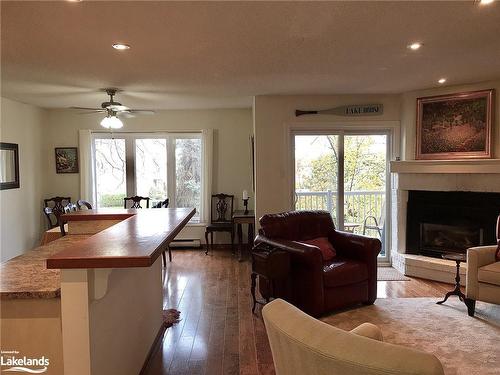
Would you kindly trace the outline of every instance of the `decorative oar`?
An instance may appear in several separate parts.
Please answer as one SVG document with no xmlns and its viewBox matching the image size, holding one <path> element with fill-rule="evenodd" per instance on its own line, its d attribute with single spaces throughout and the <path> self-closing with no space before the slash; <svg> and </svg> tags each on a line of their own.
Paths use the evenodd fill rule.
<svg viewBox="0 0 500 375">
<path fill-rule="evenodd" d="M 383 104 L 368 104 L 366 105 L 353 105 L 339 106 L 334 108 L 322 110 L 296 110 L 295 113 L 296 117 L 304 115 L 315 114 L 335 115 L 340 116 L 374 116 L 383 114 Z"/>
</svg>

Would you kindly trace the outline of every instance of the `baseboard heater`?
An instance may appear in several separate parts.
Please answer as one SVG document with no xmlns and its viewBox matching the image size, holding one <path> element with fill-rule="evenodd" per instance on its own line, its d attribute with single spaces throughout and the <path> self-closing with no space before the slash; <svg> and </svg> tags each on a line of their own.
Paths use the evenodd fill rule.
<svg viewBox="0 0 500 375">
<path fill-rule="evenodd" d="M 171 242 L 170 245 L 171 248 L 200 248 L 201 246 L 201 241 L 198 239 L 178 239 Z"/>
</svg>

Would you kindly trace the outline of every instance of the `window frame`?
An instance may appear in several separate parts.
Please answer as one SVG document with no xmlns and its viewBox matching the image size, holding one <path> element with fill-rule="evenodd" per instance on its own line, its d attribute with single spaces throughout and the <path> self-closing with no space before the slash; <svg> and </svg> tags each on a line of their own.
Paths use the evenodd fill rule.
<svg viewBox="0 0 500 375">
<path fill-rule="evenodd" d="M 201 144 L 200 150 L 201 154 L 200 176 L 201 174 L 200 209 L 190 222 L 202 222 L 204 215 L 204 206 L 203 201 L 206 194 L 205 190 L 203 164 L 204 154 L 203 140 L 201 131 L 193 131 L 189 132 L 149 132 L 112 133 L 96 132 L 92 133 L 92 160 L 93 166 L 92 181 L 94 193 L 94 201 L 98 206 L 97 193 L 96 162 L 96 156 L 95 143 L 96 139 L 125 139 L 125 158 L 126 164 L 125 168 L 126 180 L 126 196 L 137 196 L 136 145 L 136 139 L 165 139 L 167 153 L 166 157 L 167 165 L 167 196 L 170 202 L 169 207 L 176 208 L 176 195 L 177 191 L 176 180 L 176 165 L 175 144 L 177 139 L 199 139 Z"/>
</svg>

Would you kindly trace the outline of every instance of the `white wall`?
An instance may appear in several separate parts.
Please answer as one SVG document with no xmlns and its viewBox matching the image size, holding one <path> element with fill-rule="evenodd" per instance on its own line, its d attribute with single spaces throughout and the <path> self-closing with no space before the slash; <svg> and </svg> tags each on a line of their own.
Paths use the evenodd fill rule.
<svg viewBox="0 0 500 375">
<path fill-rule="evenodd" d="M 400 121 L 400 95 L 355 95 L 313 96 L 256 96 L 254 103 L 254 127 L 256 147 L 256 212 L 257 218 L 266 213 L 281 212 L 293 208 L 290 195 L 291 189 L 291 170 L 289 136 L 289 127 L 294 126 L 301 126 L 311 124 L 311 127 L 328 124 L 335 125 L 346 125 L 363 122 L 374 124 L 378 123 L 383 126 L 389 122 Z M 384 115 L 374 117 L 342 117 L 330 115 L 318 115 L 295 117 L 295 109 L 325 109 L 348 104 L 384 104 Z"/>
<path fill-rule="evenodd" d="M 432 96 L 488 89 L 496 89 L 493 112 L 494 114 L 494 121 L 492 128 L 492 133 L 493 145 L 492 149 L 494 158 L 500 158 L 500 116 L 498 110 L 500 107 L 500 80 L 483 82 L 466 85 L 442 87 L 405 93 L 402 95 L 401 112 L 402 156 L 403 160 L 415 160 L 416 134 L 416 114 L 417 112 L 416 101 L 418 97 Z"/>
<path fill-rule="evenodd" d="M 1 115 L 0 138 L 2 142 L 15 143 L 19 144 L 20 172 L 20 188 L 0 191 L 0 204 L 1 262 L 14 257 L 32 248 L 39 243 L 41 232 L 44 226 L 41 201 L 43 190 L 43 160 L 45 156 L 42 152 L 42 127 L 46 113 L 42 109 L 7 99 L 1 97 Z"/>
</svg>

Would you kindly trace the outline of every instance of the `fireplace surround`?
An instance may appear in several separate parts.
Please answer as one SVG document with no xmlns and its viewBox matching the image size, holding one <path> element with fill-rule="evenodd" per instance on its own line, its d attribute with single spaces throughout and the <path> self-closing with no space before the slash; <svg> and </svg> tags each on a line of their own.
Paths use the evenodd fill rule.
<svg viewBox="0 0 500 375">
<path fill-rule="evenodd" d="M 442 253 L 466 253 L 467 248 L 484 245 L 495 244 L 496 240 L 495 226 L 497 217 L 500 211 L 500 193 L 433 191 L 408 191 L 406 242 L 406 253 L 411 254 L 429 256 L 441 258 Z"/>
<path fill-rule="evenodd" d="M 391 197 L 390 201 L 391 223 L 390 239 L 391 265 L 406 275 L 449 283 L 453 283 L 456 273 L 456 266 L 454 262 L 434 256 L 422 255 L 413 248 L 407 249 L 408 238 L 407 226 L 412 219 L 408 214 L 410 193 L 439 193 L 439 196 L 458 193 L 458 198 L 462 192 L 466 195 L 478 193 L 490 197 L 489 193 L 500 194 L 500 159 L 486 159 L 482 160 L 432 161 L 409 160 L 405 161 L 391 161 Z M 483 213 L 491 208 L 484 202 L 480 202 L 476 205 L 467 205 L 464 201 L 457 198 L 457 203 L 466 207 L 456 213 L 462 215 L 464 210 L 469 211 L 476 210 L 481 207 Z M 491 224 L 483 224 L 482 239 L 483 244 L 491 243 L 487 231 L 495 230 L 495 222 Z M 449 213 L 455 209 L 453 205 L 449 205 L 445 208 L 434 208 L 438 213 Z M 461 263 L 460 272 L 463 281 L 465 281 L 467 263 Z M 452 222 L 452 226 L 457 224 L 459 230 L 463 230 L 463 222 Z M 442 222 L 423 221 L 423 222 L 438 225 L 450 225 Z M 499 207 L 495 206 L 496 214 L 500 213 Z M 417 234 L 419 239 L 421 234 L 419 225 Z M 433 231 L 432 225 L 427 231 Z M 476 232 L 476 238 L 482 234 Z"/>
</svg>

